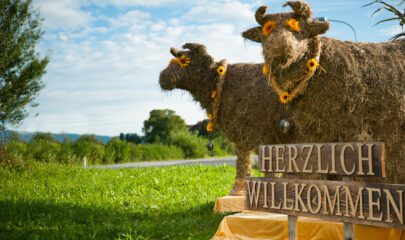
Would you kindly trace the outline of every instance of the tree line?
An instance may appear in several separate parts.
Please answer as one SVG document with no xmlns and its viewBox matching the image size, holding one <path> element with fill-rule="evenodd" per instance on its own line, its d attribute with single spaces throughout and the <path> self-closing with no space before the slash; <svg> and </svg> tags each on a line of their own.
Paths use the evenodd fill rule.
<svg viewBox="0 0 405 240">
<path fill-rule="evenodd" d="M 6 154 L 1 159 L 2 165 L 13 166 L 23 165 L 33 161 L 44 162 L 53 162 L 71 164 L 81 164 L 85 156 L 88 164 L 106 164 L 141 161 L 153 161 L 157 160 L 202 158 L 212 154 L 206 147 L 209 136 L 214 146 L 213 153 L 217 156 L 224 156 L 234 154 L 234 146 L 222 136 L 219 130 L 215 130 L 210 137 L 205 129 L 207 120 L 202 121 L 192 126 L 187 126 L 182 118 L 173 111 L 168 109 L 151 111 L 148 119 L 144 121 L 143 136 L 135 134 L 126 134 L 122 133 L 117 137 L 112 138 L 109 142 L 105 144 L 99 140 L 93 135 L 84 135 L 74 142 L 67 137 L 61 142 L 54 139 L 50 133 L 36 133 L 32 139 L 28 142 L 23 141 L 17 133 L 11 134 L 8 138 L 7 142 L 4 147 Z"/>
</svg>

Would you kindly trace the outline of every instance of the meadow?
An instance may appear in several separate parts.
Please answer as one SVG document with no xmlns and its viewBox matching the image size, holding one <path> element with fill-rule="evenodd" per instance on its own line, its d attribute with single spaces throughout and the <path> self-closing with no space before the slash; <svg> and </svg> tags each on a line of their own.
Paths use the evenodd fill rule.
<svg viewBox="0 0 405 240">
<path fill-rule="evenodd" d="M 180 166 L 160 168 L 126 169 L 113 170 L 93 169 L 85 169 L 78 166 L 54 163 L 33 163 L 25 167 L 5 168 L 0 168 L 0 239 L 211 239 L 225 214 L 216 214 L 212 211 L 216 197 L 226 195 L 232 186 L 235 173 L 235 168 L 227 166 L 202 166 L 184 167 Z"/>
</svg>

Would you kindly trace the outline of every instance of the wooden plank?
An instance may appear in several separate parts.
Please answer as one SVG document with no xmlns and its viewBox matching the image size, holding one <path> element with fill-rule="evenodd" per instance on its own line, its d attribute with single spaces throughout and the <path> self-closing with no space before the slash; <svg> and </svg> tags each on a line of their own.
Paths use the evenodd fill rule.
<svg viewBox="0 0 405 240">
<path fill-rule="evenodd" d="M 404 220 L 404 199 L 405 185 L 373 183 L 308 180 L 294 179 L 279 179 L 246 177 L 245 182 L 245 192 L 246 196 L 245 205 L 245 210 L 262 211 L 280 213 L 297 216 L 306 216 L 332 220 L 338 220 L 355 223 L 388 227 L 394 227 L 405 229 Z"/>
<path fill-rule="evenodd" d="M 351 240 L 355 239 L 354 236 L 354 232 L 353 223 L 345 221 L 344 222 L 344 240 Z M 351 177 L 343 177 L 342 181 L 343 180 L 345 182 L 349 182 L 353 180 L 353 178 Z"/>
<path fill-rule="evenodd" d="M 365 176 L 386 177 L 385 162 L 385 145 L 381 142 L 352 142 L 350 143 L 320 143 L 298 144 L 264 145 L 259 145 L 259 161 L 260 171 L 271 173 L 287 173 L 294 174 L 298 173 L 313 174 L 322 174 L 348 176 Z"/>
</svg>

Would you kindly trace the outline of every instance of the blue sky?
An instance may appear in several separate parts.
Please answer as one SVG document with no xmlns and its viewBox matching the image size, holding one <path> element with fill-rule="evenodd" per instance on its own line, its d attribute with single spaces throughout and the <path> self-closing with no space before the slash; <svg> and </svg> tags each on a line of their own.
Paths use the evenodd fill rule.
<svg viewBox="0 0 405 240">
<path fill-rule="evenodd" d="M 30 116 L 16 129 L 22 131 L 33 131 L 104 134 L 113 136 L 123 132 L 132 132 L 141 133 L 143 122 L 153 109 L 171 108 L 186 120 L 187 124 L 193 124 L 205 118 L 205 113 L 192 99 L 188 93 L 178 90 L 167 93 L 160 90 L 158 83 L 159 72 L 166 67 L 170 57 L 169 48 L 173 46 L 179 48 L 186 42 L 197 42 L 205 44 L 210 52 L 217 60 L 225 58 L 232 63 L 239 62 L 263 62 L 260 45 L 243 40 L 240 33 L 250 27 L 256 26 L 253 13 L 261 5 L 268 5 L 270 12 L 290 11 L 281 7 L 284 1 L 223 1 L 151 0 L 147 1 L 135 0 L 33 0 L 34 6 L 39 9 L 44 19 L 43 28 L 46 32 L 38 48 L 39 53 L 50 55 L 51 61 L 43 78 L 46 86 L 37 99 L 39 107 L 30 110 Z M 332 19 L 348 21 L 357 30 L 358 40 L 365 42 L 384 42 L 401 29 L 393 23 L 373 26 L 373 24 L 388 15 L 381 14 L 371 19 L 370 15 L 377 6 L 361 8 L 367 1 L 342 0 L 338 1 L 314 0 L 309 2 L 316 17 L 322 16 Z M 343 40 L 354 40 L 352 31 L 342 24 L 332 23 L 327 36 Z"/>
</svg>

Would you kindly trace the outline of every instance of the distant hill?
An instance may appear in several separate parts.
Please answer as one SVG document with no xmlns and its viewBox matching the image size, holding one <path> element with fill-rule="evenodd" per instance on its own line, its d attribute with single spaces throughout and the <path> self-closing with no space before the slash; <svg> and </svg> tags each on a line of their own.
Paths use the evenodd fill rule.
<svg viewBox="0 0 405 240">
<path fill-rule="evenodd" d="M 60 142 L 61 142 L 66 138 L 71 139 L 69 140 L 75 141 L 81 137 L 83 135 L 78 134 L 66 133 L 61 133 L 59 134 L 55 133 L 51 133 L 52 137 L 56 140 Z M 27 142 L 29 142 L 36 133 L 37 132 L 26 132 L 10 131 L 6 131 L 6 136 L 8 136 L 11 134 L 10 133 L 14 132 L 18 134 L 20 138 Z M 96 138 L 105 144 L 110 141 L 113 137 L 109 136 L 95 135 Z"/>
</svg>

